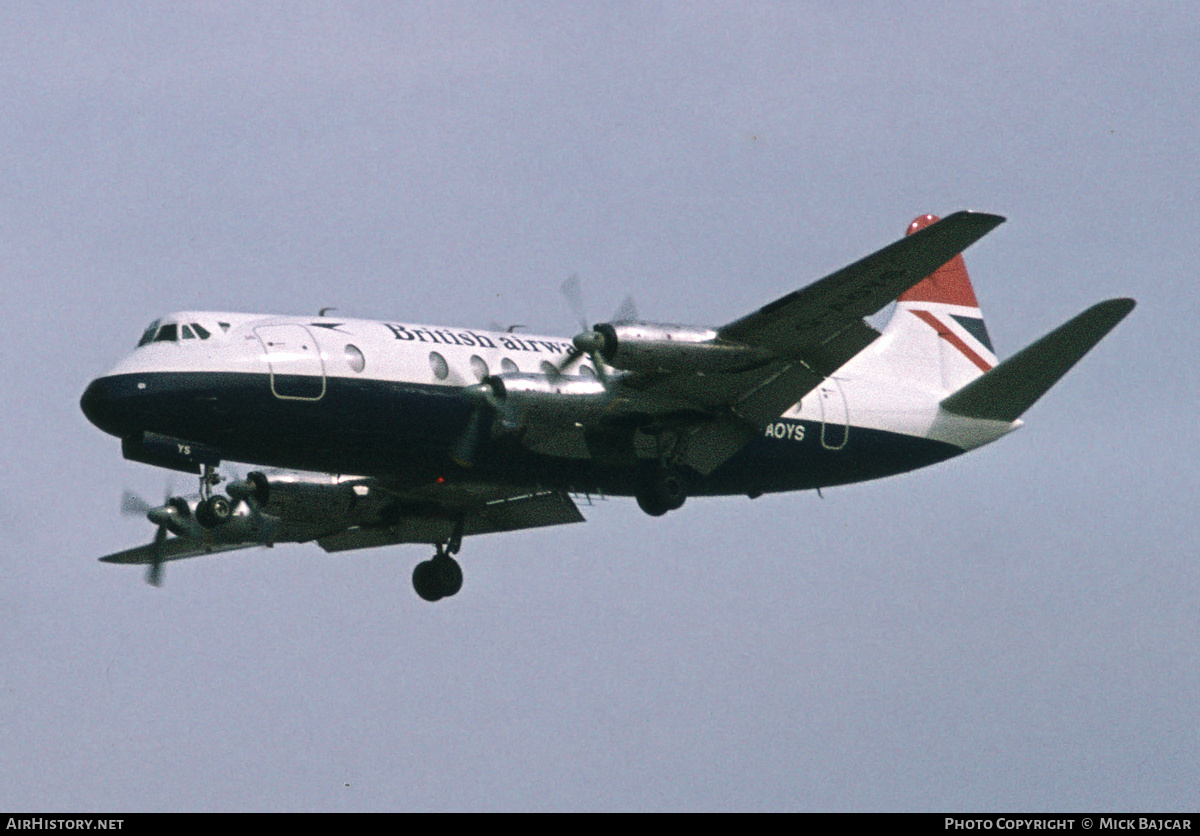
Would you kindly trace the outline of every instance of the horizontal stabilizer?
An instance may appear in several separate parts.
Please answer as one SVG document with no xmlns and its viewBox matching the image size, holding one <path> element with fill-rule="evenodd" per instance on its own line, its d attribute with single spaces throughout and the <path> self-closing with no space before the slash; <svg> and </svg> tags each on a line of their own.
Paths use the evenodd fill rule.
<svg viewBox="0 0 1200 836">
<path fill-rule="evenodd" d="M 946 398 L 940 404 L 945 410 L 966 417 L 1002 421 L 1014 421 L 1044 394 L 1076 363 L 1120 322 L 1135 306 L 1134 299 L 1110 299 L 1094 305 Z"/>
</svg>

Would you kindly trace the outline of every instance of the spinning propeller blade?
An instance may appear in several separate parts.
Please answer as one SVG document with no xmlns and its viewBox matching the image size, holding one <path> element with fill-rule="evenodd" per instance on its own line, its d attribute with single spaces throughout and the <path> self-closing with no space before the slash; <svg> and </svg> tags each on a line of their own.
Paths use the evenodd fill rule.
<svg viewBox="0 0 1200 836">
<path fill-rule="evenodd" d="M 121 509 L 122 514 L 129 516 L 145 516 L 153 507 L 143 498 L 126 488 L 122 496 Z"/>
<path fill-rule="evenodd" d="M 633 322 L 638 320 L 638 313 L 635 301 L 631 294 L 626 296 L 612 318 L 612 322 Z"/>
<path fill-rule="evenodd" d="M 153 550 L 152 561 L 149 565 L 146 578 L 147 583 L 156 587 L 161 587 L 163 580 L 163 562 L 161 558 L 161 548 L 167 537 L 167 528 L 161 524 L 157 529 L 153 543 Z"/>
<path fill-rule="evenodd" d="M 164 505 L 156 507 L 151 505 L 143 498 L 127 488 L 123 493 L 121 504 L 122 514 L 129 516 L 144 516 L 157 526 L 152 545 L 152 561 L 148 568 L 146 579 L 149 584 L 158 587 L 162 585 L 163 577 L 163 562 L 161 558 L 161 549 L 168 536 L 168 530 L 164 520 L 172 513 L 168 506 L 170 489 L 168 485 L 164 492 Z"/>
<path fill-rule="evenodd" d="M 573 274 L 561 284 L 560 289 L 580 324 L 581 330 L 573 339 L 573 347 L 568 350 L 566 358 L 556 367 L 560 374 L 565 374 L 569 368 L 585 356 L 592 360 L 597 374 L 602 381 L 607 383 L 607 371 L 601 355 L 606 341 L 604 334 L 589 325 L 584 303 L 581 284 L 577 274 Z M 637 308 L 632 295 L 627 295 L 611 319 L 615 322 L 637 321 Z"/>
<path fill-rule="evenodd" d="M 487 413 L 487 405 L 481 401 L 473 409 L 466 427 L 456 442 L 452 450 L 452 458 L 455 462 L 464 467 L 469 467 L 473 465 L 475 456 L 481 443 L 490 426 L 490 417 Z"/>
</svg>

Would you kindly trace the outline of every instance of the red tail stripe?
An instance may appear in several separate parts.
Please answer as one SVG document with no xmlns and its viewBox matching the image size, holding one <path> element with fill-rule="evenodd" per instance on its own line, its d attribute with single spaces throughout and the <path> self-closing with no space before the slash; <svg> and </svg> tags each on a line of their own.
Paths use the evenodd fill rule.
<svg viewBox="0 0 1200 836">
<path fill-rule="evenodd" d="M 982 371 L 986 372 L 993 368 L 991 364 L 968 346 L 961 338 L 947 328 L 930 312 L 926 310 L 912 310 L 912 313 L 935 329 L 940 336 L 956 348 Z"/>
<path fill-rule="evenodd" d="M 900 296 L 898 301 L 932 302 L 952 304 L 975 308 L 979 307 L 962 256 L 958 254 L 944 265 Z M 933 215 L 923 215 L 914 220 L 909 226 L 906 235 L 917 231 L 936 222 L 939 218 Z"/>
</svg>

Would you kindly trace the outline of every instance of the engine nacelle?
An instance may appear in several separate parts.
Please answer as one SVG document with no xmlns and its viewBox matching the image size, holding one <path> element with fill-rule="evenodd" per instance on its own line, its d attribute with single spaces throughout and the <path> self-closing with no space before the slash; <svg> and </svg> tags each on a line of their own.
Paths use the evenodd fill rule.
<svg viewBox="0 0 1200 836">
<path fill-rule="evenodd" d="M 592 332 L 580 334 L 575 339 L 576 348 L 585 352 L 597 351 L 609 365 L 619 369 L 634 371 L 691 371 L 714 372 L 740 370 L 769 359 L 771 355 L 759 348 L 721 339 L 713 328 L 643 322 L 599 323 Z"/>
<path fill-rule="evenodd" d="M 253 499 L 264 513 L 291 520 L 313 520 L 347 514 L 357 504 L 358 496 L 353 485 L 330 474 L 286 473 L 269 476 L 254 470 L 245 479 L 232 482 L 226 488 L 233 499 Z"/>
<path fill-rule="evenodd" d="M 598 418 L 611 401 L 611 394 L 600 380 L 587 376 L 577 376 L 518 373 L 508 373 L 488 377 L 472 389 L 485 398 L 506 424 L 514 427 L 543 421 L 590 423 Z"/>
</svg>

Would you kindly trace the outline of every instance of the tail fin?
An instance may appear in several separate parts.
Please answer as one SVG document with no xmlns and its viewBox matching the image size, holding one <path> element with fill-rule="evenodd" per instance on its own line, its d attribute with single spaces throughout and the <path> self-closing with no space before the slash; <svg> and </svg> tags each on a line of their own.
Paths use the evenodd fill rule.
<svg viewBox="0 0 1200 836">
<path fill-rule="evenodd" d="M 943 400 L 940 405 L 948 411 L 968 417 L 1002 421 L 1014 421 L 1048 390 L 1079 360 L 1120 322 L 1136 306 L 1133 299 L 1111 299 L 1093 306 L 1011 357 L 990 371 Z"/>
<path fill-rule="evenodd" d="M 956 256 L 900 296 L 894 313 L 883 332 L 887 355 L 904 365 L 906 377 L 915 378 L 926 385 L 953 392 L 994 368 L 998 362 L 961 254 Z M 937 216 L 927 214 L 916 218 L 908 227 L 907 234 L 911 234 L 940 220 Z"/>
</svg>

